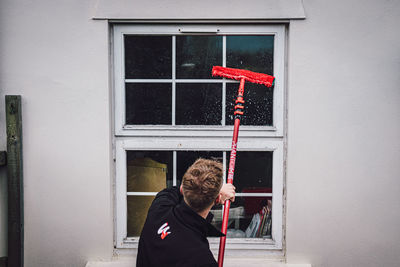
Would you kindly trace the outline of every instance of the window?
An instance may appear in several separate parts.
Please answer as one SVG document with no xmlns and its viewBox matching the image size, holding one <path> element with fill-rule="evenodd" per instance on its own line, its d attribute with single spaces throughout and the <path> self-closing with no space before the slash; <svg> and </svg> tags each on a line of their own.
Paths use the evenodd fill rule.
<svg viewBox="0 0 400 267">
<path fill-rule="evenodd" d="M 234 182 L 237 189 L 237 197 L 231 208 L 226 248 L 282 249 L 283 188 L 284 64 L 285 28 L 281 25 L 222 25 L 200 24 L 193 25 L 152 24 L 134 25 L 115 25 L 113 29 L 115 122 L 116 172 L 116 248 L 135 248 L 150 204 L 157 192 L 164 188 L 180 184 L 181 178 L 186 169 L 198 157 L 212 158 L 221 161 L 227 169 L 233 128 L 233 107 L 239 82 L 211 76 L 211 67 L 217 65 L 245 69 L 274 75 L 277 79 L 273 88 L 249 83 L 245 84 L 245 114 L 241 122 Z M 213 207 L 214 223 L 219 228 L 222 220 L 222 207 Z M 218 247 L 218 240 L 210 238 L 211 248 Z"/>
</svg>

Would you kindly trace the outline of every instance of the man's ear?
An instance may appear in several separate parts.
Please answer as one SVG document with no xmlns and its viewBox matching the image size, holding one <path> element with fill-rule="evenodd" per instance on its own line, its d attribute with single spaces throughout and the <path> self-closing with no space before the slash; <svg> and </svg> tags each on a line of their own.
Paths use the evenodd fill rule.
<svg viewBox="0 0 400 267">
<path fill-rule="evenodd" d="M 180 188 L 180 192 L 183 196 L 183 188 L 181 183 Z"/>
</svg>

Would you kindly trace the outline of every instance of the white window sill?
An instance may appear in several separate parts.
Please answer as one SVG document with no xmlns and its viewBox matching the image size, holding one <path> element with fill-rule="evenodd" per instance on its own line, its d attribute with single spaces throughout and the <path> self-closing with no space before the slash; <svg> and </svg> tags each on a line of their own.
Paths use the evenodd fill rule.
<svg viewBox="0 0 400 267">
<path fill-rule="evenodd" d="M 133 136 L 137 137 L 146 136 L 157 136 L 180 137 L 196 137 L 209 136 L 211 135 L 215 137 L 232 137 L 233 126 L 172 126 L 168 125 L 164 126 L 156 125 L 148 125 L 140 126 L 126 125 L 116 130 L 116 136 L 120 137 L 127 136 Z M 250 126 L 242 125 L 240 128 L 241 137 L 283 137 L 283 132 L 274 126 Z"/>
<path fill-rule="evenodd" d="M 256 259 L 258 258 L 230 258 L 226 258 L 224 261 L 224 267 L 244 267 L 242 266 L 250 267 L 312 267 L 311 264 L 290 264 L 281 262 L 277 262 L 273 260 L 262 258 Z M 86 265 L 86 267 L 130 267 L 135 266 L 136 258 L 132 256 L 133 257 L 126 257 L 107 262 L 103 261 L 89 261 Z"/>
<path fill-rule="evenodd" d="M 244 251 L 236 250 L 226 250 L 225 252 L 224 267 L 244 267 L 242 266 L 251 267 L 312 267 L 312 265 L 303 263 L 301 264 L 285 263 L 285 259 L 282 251 L 272 250 L 264 250 L 261 254 L 253 253 L 250 255 Z M 87 262 L 86 267 L 130 267 L 135 266 L 136 262 L 136 257 L 137 249 L 115 249 L 113 259 L 110 261 L 91 261 Z M 217 258 L 218 250 L 211 249 L 215 258 Z"/>
</svg>

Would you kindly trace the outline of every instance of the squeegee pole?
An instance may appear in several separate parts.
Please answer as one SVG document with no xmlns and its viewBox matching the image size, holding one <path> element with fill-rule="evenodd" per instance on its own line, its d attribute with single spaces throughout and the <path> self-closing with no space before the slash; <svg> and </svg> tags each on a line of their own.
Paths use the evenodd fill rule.
<svg viewBox="0 0 400 267">
<path fill-rule="evenodd" d="M 233 136 L 232 141 L 230 157 L 229 166 L 228 172 L 227 183 L 233 184 L 236 156 L 238 135 L 239 131 L 240 121 L 241 115 L 243 115 L 244 102 L 243 98 L 244 90 L 245 79 L 243 77 L 240 81 L 240 84 L 236 101 L 235 110 L 234 115 L 235 115 Z M 224 204 L 224 210 L 221 231 L 225 236 L 220 238 L 220 242 L 218 258 L 218 266 L 221 267 L 223 266 L 224 255 L 226 239 L 227 227 L 228 226 L 229 210 L 231 202 L 230 200 L 226 200 Z"/>
</svg>

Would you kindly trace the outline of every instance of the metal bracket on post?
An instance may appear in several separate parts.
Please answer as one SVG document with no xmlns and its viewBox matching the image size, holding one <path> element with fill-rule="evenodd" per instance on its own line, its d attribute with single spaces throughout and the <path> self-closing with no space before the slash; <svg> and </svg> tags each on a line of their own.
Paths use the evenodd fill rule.
<svg viewBox="0 0 400 267">
<path fill-rule="evenodd" d="M 22 121 L 21 96 L 13 95 L 5 95 L 6 107 L 7 156 L 8 199 L 8 266 L 22 267 L 23 265 L 24 238 L 23 195 L 23 173 L 22 150 Z"/>
</svg>

